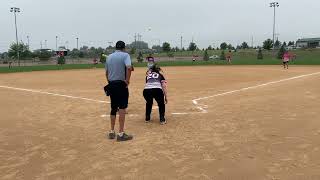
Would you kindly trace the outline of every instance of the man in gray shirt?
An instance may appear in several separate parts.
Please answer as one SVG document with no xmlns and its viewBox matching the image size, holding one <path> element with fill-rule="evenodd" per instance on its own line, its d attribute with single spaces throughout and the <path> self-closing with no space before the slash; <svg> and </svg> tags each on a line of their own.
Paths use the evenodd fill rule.
<svg viewBox="0 0 320 180">
<path fill-rule="evenodd" d="M 111 119 L 111 129 L 108 135 L 109 139 L 113 139 L 117 138 L 117 141 L 123 141 L 132 140 L 133 136 L 129 135 L 124 132 L 125 116 L 128 105 L 129 92 L 128 87 L 130 83 L 130 79 L 131 75 L 132 67 L 131 59 L 128 53 L 124 52 L 125 48 L 125 43 L 119 40 L 116 44 L 116 51 L 109 56 L 105 64 L 106 73 L 106 77 L 108 82 L 108 88 L 110 96 L 111 102 L 111 111 L 110 115 Z M 116 116 L 117 112 L 119 112 L 119 132 L 116 136 L 115 129 L 114 131 L 115 126 Z"/>
</svg>

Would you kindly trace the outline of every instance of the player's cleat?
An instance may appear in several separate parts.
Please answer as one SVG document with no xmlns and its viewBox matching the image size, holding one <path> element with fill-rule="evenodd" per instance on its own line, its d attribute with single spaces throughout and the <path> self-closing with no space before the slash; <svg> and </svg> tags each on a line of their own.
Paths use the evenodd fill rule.
<svg viewBox="0 0 320 180">
<path fill-rule="evenodd" d="M 126 141 L 134 139 L 133 138 L 133 136 L 132 135 L 128 135 L 125 133 L 119 133 L 117 136 L 117 140 L 118 142 L 122 141 Z"/>
<path fill-rule="evenodd" d="M 151 121 L 151 120 L 150 116 L 146 116 L 145 122 L 148 123 L 152 122 Z"/>
<path fill-rule="evenodd" d="M 116 137 L 116 133 L 113 131 L 114 132 L 110 131 L 108 134 L 108 138 L 111 139 L 115 139 Z"/>
<path fill-rule="evenodd" d="M 165 118 L 163 117 L 161 118 L 160 119 L 160 123 L 161 125 L 165 125 L 167 122 Z"/>
</svg>

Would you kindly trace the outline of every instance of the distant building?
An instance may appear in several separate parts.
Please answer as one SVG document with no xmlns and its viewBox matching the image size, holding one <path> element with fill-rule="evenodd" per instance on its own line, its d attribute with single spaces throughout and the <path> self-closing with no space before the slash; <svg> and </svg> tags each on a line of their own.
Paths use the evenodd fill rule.
<svg viewBox="0 0 320 180">
<path fill-rule="evenodd" d="M 302 48 L 315 48 L 320 47 L 320 38 L 305 38 L 303 39 L 298 39 L 297 43 L 296 41 L 296 46 Z"/>
</svg>

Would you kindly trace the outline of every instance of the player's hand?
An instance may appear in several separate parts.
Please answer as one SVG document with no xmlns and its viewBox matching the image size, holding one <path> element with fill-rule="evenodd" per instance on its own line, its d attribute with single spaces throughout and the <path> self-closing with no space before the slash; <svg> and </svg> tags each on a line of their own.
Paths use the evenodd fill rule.
<svg viewBox="0 0 320 180">
<path fill-rule="evenodd" d="M 165 96 L 165 104 L 168 104 L 168 100 Z"/>
</svg>

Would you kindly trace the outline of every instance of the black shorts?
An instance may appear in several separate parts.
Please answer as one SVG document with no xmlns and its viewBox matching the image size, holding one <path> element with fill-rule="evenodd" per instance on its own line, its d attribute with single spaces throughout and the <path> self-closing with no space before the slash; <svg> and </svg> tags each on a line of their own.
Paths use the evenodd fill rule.
<svg viewBox="0 0 320 180">
<path fill-rule="evenodd" d="M 283 64 L 288 64 L 290 62 L 288 61 L 284 61 Z"/>
<path fill-rule="evenodd" d="M 113 82 L 109 82 L 109 90 L 111 102 L 111 109 L 115 110 L 118 109 L 126 109 L 128 106 L 129 90 L 128 92 L 127 84 L 123 81 L 111 81 Z"/>
</svg>

